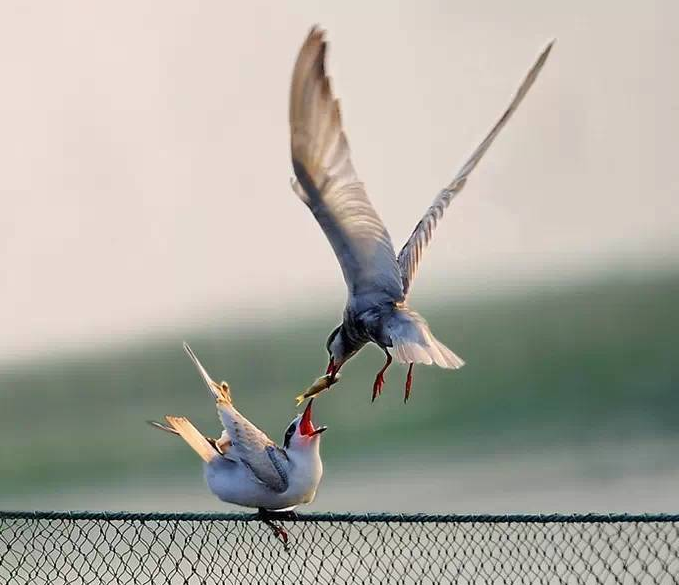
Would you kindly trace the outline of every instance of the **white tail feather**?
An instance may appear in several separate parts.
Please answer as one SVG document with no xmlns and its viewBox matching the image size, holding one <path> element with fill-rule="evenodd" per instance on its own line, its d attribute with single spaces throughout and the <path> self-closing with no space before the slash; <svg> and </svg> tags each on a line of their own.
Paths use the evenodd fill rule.
<svg viewBox="0 0 679 585">
<path fill-rule="evenodd" d="M 412 363 L 429 365 L 434 364 L 442 368 L 453 369 L 460 369 L 466 363 L 458 356 L 433 336 L 425 320 L 418 313 L 408 308 L 404 307 L 395 313 L 389 328 L 395 357 L 398 362 L 406 364 Z"/>
<path fill-rule="evenodd" d="M 168 424 L 177 434 L 181 436 L 192 449 L 207 463 L 213 460 L 218 454 L 214 447 L 210 443 L 196 428 L 189 420 L 184 417 L 165 416 L 166 420 Z"/>
<path fill-rule="evenodd" d="M 442 368 L 453 369 L 459 369 L 465 364 L 464 360 L 458 356 L 448 348 L 437 340 L 433 338 L 433 343 L 425 346 L 412 341 L 402 341 L 394 343 L 394 357 L 401 363 L 408 364 L 412 363 L 429 365 L 434 364 Z"/>
<path fill-rule="evenodd" d="M 446 367 L 453 369 L 458 369 L 465 365 L 465 361 L 443 344 L 437 340 L 436 341 L 438 350 L 441 352 L 446 363 Z"/>
</svg>

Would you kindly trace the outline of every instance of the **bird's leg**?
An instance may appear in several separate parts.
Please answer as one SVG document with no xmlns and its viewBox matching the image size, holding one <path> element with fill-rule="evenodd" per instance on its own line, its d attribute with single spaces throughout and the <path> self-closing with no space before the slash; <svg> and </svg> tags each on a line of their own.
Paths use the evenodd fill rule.
<svg viewBox="0 0 679 585">
<path fill-rule="evenodd" d="M 286 552 L 289 552 L 288 539 L 288 535 L 283 526 L 276 525 L 272 520 L 274 514 L 263 508 L 259 508 L 258 513 L 260 520 L 270 528 L 277 539 L 278 539 L 283 543 L 283 547 Z"/>
<path fill-rule="evenodd" d="M 409 365 L 406 382 L 405 390 L 404 403 L 406 403 L 410 396 L 412 385 L 413 377 L 413 373 L 412 375 L 414 363 L 410 363 Z"/>
<path fill-rule="evenodd" d="M 385 382 L 384 379 L 384 374 L 387 369 L 390 365 L 392 361 L 392 357 L 389 353 L 387 349 L 384 349 L 385 353 L 387 359 L 385 364 L 382 368 L 377 374 L 374 383 L 373 387 L 372 400 L 373 402 L 381 393 Z"/>
</svg>

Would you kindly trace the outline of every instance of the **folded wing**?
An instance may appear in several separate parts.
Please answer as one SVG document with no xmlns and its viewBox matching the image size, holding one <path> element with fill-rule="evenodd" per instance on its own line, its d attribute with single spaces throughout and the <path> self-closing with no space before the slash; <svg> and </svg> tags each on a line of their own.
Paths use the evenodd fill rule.
<svg viewBox="0 0 679 585">
<path fill-rule="evenodd" d="M 218 384 L 214 382 L 189 346 L 184 343 L 184 348 L 196 367 L 215 400 L 219 416 L 230 442 L 228 453 L 230 459 L 239 460 L 252 471 L 255 478 L 274 491 L 280 493 L 285 492 L 288 487 L 288 479 L 285 465 L 287 458 L 284 452 L 262 431 L 241 415 L 233 405 L 229 388 L 225 382 Z"/>
<path fill-rule="evenodd" d="M 440 192 L 414 230 L 399 254 L 398 262 L 402 277 L 404 294 L 407 294 L 414 278 L 423 252 L 430 240 L 435 228 L 452 199 L 463 189 L 468 177 L 517 108 L 535 81 L 546 60 L 553 45 L 553 40 L 543 51 L 527 74 L 517 92 L 508 107 L 484 139 L 475 150 L 450 184 Z"/>
<path fill-rule="evenodd" d="M 401 279 L 392 242 L 386 229 L 373 207 L 353 166 L 346 137 L 343 131 L 339 103 L 334 97 L 325 68 L 326 43 L 322 31 L 313 28 L 300 51 L 294 70 L 290 96 L 291 155 L 296 179 L 293 189 L 312 212 L 332 246 L 340 264 L 350 295 L 383 295 L 389 299 L 400 300 L 402 296 Z"/>
</svg>

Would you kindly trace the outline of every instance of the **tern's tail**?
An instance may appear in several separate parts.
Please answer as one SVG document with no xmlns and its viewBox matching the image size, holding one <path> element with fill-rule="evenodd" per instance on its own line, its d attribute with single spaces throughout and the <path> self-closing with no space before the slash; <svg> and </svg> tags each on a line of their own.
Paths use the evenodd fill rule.
<svg viewBox="0 0 679 585">
<path fill-rule="evenodd" d="M 395 356 L 398 361 L 405 364 L 420 363 L 428 365 L 435 364 L 441 368 L 457 369 L 462 367 L 465 362 L 448 348 L 433 336 L 425 319 L 415 311 L 406 307 L 398 307 L 390 319 L 387 326 L 391 339 Z"/>
<path fill-rule="evenodd" d="M 178 434 L 207 464 L 220 454 L 215 448 L 196 428 L 189 420 L 184 417 L 180 417 L 166 416 L 165 418 L 170 428 L 158 424 L 158 427 Z"/>
<path fill-rule="evenodd" d="M 213 381 L 205 369 L 202 365 L 193 351 L 187 343 L 184 343 L 184 348 L 187 354 L 193 362 L 215 400 L 217 404 L 228 405 L 232 404 L 231 394 L 228 384 L 223 381 L 219 384 Z"/>
</svg>

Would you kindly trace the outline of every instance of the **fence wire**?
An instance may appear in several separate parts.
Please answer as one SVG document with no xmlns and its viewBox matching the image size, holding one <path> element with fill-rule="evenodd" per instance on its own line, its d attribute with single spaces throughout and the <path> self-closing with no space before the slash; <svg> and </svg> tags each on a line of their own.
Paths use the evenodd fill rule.
<svg viewBox="0 0 679 585">
<path fill-rule="evenodd" d="M 679 515 L 473 516 L 437 515 L 310 514 L 282 522 L 289 536 L 289 550 L 255 514 L 147 514 L 91 512 L 0 512 L 0 584 L 43 585 L 82 584 L 143 584 L 314 583 L 340 583 L 579 584 L 679 584 Z"/>
</svg>

